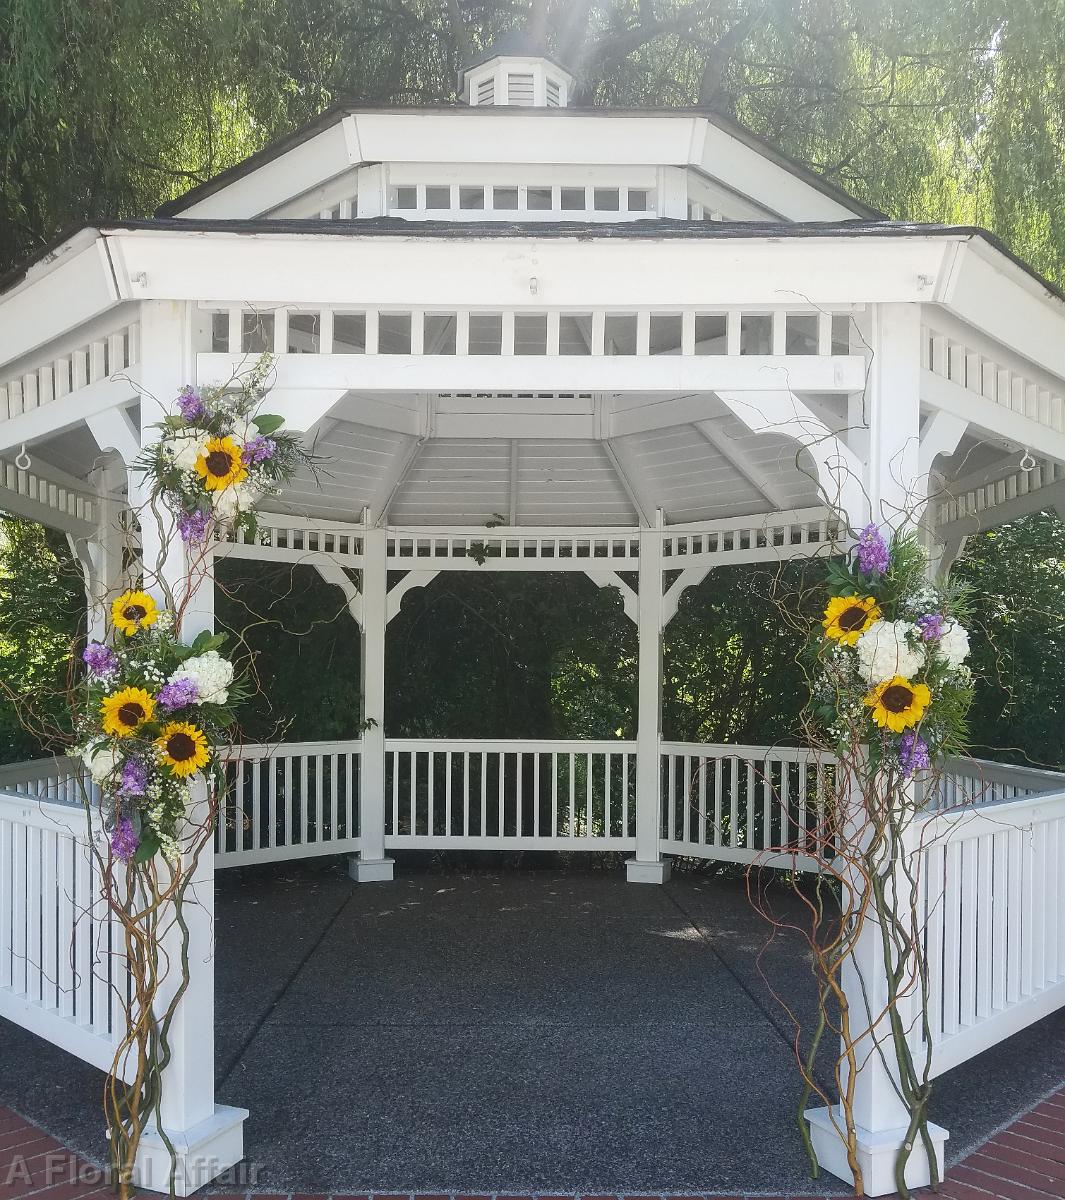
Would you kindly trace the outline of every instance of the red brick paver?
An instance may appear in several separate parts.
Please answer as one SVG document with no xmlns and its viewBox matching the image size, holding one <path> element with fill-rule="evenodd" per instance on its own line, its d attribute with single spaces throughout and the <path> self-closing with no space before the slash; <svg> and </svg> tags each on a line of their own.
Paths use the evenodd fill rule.
<svg viewBox="0 0 1065 1200">
<path fill-rule="evenodd" d="M 1012 1123 L 948 1171 L 939 1193 L 946 1200 L 1065 1200 L 1065 1086 Z M 101 1176 L 99 1168 L 75 1156 L 37 1126 L 0 1105 L 0 1200 L 103 1200 L 114 1195 Z M 631 1194 L 587 1196 L 580 1194 L 526 1196 L 509 1193 L 466 1195 L 383 1193 L 371 1194 L 333 1193 L 344 1200 L 750 1200 L 754 1198 L 708 1193 L 677 1198 L 675 1194 Z M 330 1196 L 246 1191 L 210 1194 L 210 1200 L 330 1200 Z M 756 1200 L 825 1200 L 823 1192 L 800 1196 L 760 1197 Z M 135 1200 L 159 1200 L 159 1193 L 141 1193 Z M 930 1200 L 931 1191 L 917 1194 Z M 841 1200 L 838 1193 L 826 1200 Z"/>
</svg>

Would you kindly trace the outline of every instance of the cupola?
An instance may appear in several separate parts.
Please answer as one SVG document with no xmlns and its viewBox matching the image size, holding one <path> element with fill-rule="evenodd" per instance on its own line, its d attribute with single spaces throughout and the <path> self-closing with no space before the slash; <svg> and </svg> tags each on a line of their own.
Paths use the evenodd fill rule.
<svg viewBox="0 0 1065 1200">
<path fill-rule="evenodd" d="M 461 73 L 461 98 L 472 107 L 505 106 L 560 108 L 567 106 L 573 79 L 572 75 L 546 54 L 542 46 L 526 34 L 514 32 L 498 38 Z"/>
</svg>

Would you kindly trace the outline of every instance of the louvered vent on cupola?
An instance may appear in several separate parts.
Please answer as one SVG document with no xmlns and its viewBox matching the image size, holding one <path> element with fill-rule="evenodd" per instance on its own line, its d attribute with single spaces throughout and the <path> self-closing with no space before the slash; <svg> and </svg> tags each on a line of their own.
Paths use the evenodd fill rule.
<svg viewBox="0 0 1065 1200">
<path fill-rule="evenodd" d="M 511 105 L 532 107 L 534 103 L 534 77 L 533 73 L 517 72 L 509 72 L 507 78 L 507 102 Z"/>
<path fill-rule="evenodd" d="M 573 76 L 529 42 L 524 35 L 517 34 L 498 39 L 488 51 L 463 72 L 461 86 L 463 99 L 473 107 L 496 106 L 554 108 L 566 107 Z"/>
</svg>

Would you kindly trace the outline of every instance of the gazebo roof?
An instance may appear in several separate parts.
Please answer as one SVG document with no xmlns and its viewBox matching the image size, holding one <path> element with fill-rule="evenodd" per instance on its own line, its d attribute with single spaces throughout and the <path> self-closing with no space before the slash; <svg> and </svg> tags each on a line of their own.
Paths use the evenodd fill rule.
<svg viewBox="0 0 1065 1200">
<path fill-rule="evenodd" d="M 325 109 L 318 117 L 180 196 L 159 206 L 155 216 L 165 217 L 179 214 L 304 144 L 350 117 L 418 117 L 422 118 L 461 117 L 467 120 L 545 120 L 569 123 L 571 129 L 578 122 L 590 120 L 600 121 L 700 119 L 766 160 L 780 167 L 862 219 L 884 219 L 883 213 L 851 195 L 837 185 L 790 156 L 739 122 L 711 109 L 696 107 L 616 107 L 604 108 L 590 107 L 540 108 L 509 106 L 450 104 L 378 107 L 342 102 Z"/>
</svg>

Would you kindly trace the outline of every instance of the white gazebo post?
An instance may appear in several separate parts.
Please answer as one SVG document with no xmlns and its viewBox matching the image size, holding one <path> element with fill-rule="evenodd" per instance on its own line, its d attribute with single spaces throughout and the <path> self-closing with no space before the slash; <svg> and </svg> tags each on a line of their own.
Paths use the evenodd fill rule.
<svg viewBox="0 0 1065 1200">
<path fill-rule="evenodd" d="M 157 1013 L 165 1013 L 181 983 L 182 953 L 187 957 L 189 978 L 172 1017 L 167 1039 L 171 1058 L 163 1072 L 160 1110 L 162 1131 L 174 1150 L 174 1158 L 157 1126 L 147 1126 L 138 1150 L 134 1181 L 138 1187 L 167 1192 L 173 1169 L 175 1194 L 185 1197 L 242 1160 L 245 1109 L 215 1105 L 214 1048 L 214 848 L 208 840 L 194 865 L 190 855 L 183 856 L 182 869 L 195 869 L 186 891 L 182 914 L 187 931 L 187 949 L 180 927 L 172 921 L 162 940 L 160 959 L 171 964 L 156 1002 Z M 177 635 L 188 644 L 203 630 L 214 629 L 213 555 L 197 553 L 192 563 L 170 515 L 146 508 L 142 480 L 131 471 L 129 498 L 141 525 L 143 585 L 162 606 L 168 591 L 183 614 Z M 189 315 L 185 304 L 154 303 L 141 306 L 144 361 L 140 440 L 147 446 L 158 434 L 153 429 L 183 385 L 193 380 Z M 199 777 L 193 782 L 187 832 L 199 831 L 208 815 L 207 783 Z"/>
<path fill-rule="evenodd" d="M 85 583 L 87 610 L 86 636 L 88 641 L 102 641 L 106 635 L 110 601 L 121 591 L 124 574 L 124 532 L 120 522 L 124 506 L 116 497 L 126 474 L 125 462 L 118 458 L 114 458 L 90 474 L 90 482 L 96 494 L 96 535 L 83 540 L 71 538 L 72 547 L 82 566 Z"/>
<path fill-rule="evenodd" d="M 662 883 L 668 879 L 671 867 L 660 851 L 661 807 L 661 735 L 663 588 L 663 513 L 658 509 L 655 529 L 641 529 L 639 534 L 638 627 L 638 698 L 636 758 L 636 855 L 626 863 L 626 875 L 629 882 Z"/>
<path fill-rule="evenodd" d="M 889 304 L 873 307 L 868 338 L 873 353 L 864 401 L 865 428 L 852 443 L 862 459 L 867 508 L 847 513 L 855 530 L 872 520 L 882 527 L 897 528 L 915 521 L 920 503 L 920 310 L 917 305 Z M 873 1036 L 859 1040 L 856 1049 L 859 1066 L 853 1084 L 853 1108 L 857 1138 L 856 1153 L 865 1193 L 874 1197 L 896 1192 L 895 1166 L 911 1116 L 899 1091 L 897 1062 L 888 1021 L 883 1017 L 874 1025 Z M 845 962 L 842 977 L 854 1032 L 859 1032 L 884 1012 L 888 994 L 881 929 L 870 911 L 850 958 Z M 808 1112 L 814 1148 L 821 1166 L 845 1180 L 853 1180 L 845 1146 L 826 1108 Z M 920 1037 L 920 988 L 916 984 L 895 1003 L 900 1018 L 914 1046 Z M 918 1138 L 906 1166 L 906 1180 L 911 1189 L 928 1185 L 931 1173 L 923 1144 Z M 885 883 L 889 895 L 898 883 L 897 896 L 910 896 L 902 865 L 905 858 L 921 852 L 909 839 L 894 850 L 894 873 Z M 859 838 L 865 825 L 864 798 L 853 778 L 844 804 Z M 941 1179 L 946 1131 L 930 1124 L 930 1133 L 938 1160 L 937 1173 Z M 851 903 L 859 903 L 858 882 Z M 843 1129 L 842 1115 L 836 1112 L 836 1124 Z"/>
<path fill-rule="evenodd" d="M 385 644 L 387 621 L 387 530 L 379 527 L 366 527 L 363 537 L 361 656 L 363 730 L 360 764 L 359 807 L 359 856 L 350 860 L 349 873 L 358 882 L 388 881 L 393 878 L 394 861 L 385 857 L 385 742 L 384 719 L 385 689 Z"/>
</svg>

